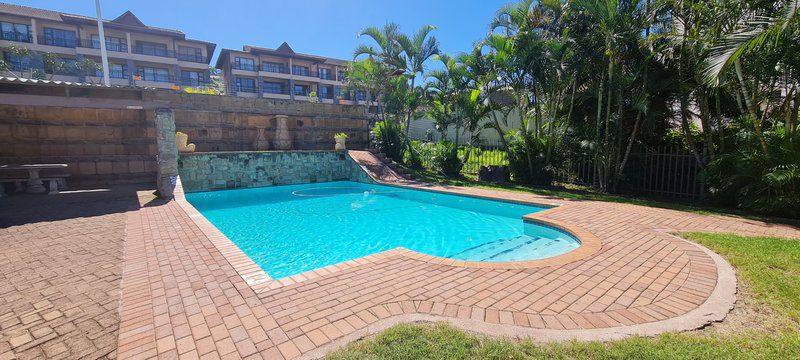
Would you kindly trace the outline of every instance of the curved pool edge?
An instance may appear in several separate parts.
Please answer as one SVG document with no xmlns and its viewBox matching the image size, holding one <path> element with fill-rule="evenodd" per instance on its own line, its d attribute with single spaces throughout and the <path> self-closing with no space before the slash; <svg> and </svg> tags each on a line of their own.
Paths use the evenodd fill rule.
<svg viewBox="0 0 800 360">
<path fill-rule="evenodd" d="M 546 207 L 546 210 L 523 216 L 523 221 L 539 223 L 567 233 L 580 242 L 580 246 L 570 252 L 543 259 L 505 262 L 485 262 L 460 260 L 430 255 L 399 247 L 278 279 L 274 279 L 267 273 L 194 207 L 186 198 L 180 178 L 178 176 L 174 193 L 174 198 L 191 219 L 212 242 L 216 248 L 234 268 L 248 285 L 257 293 L 292 285 L 340 272 L 354 267 L 376 262 L 392 256 L 402 256 L 433 264 L 465 268 L 511 270 L 565 265 L 591 257 L 601 250 L 602 242 L 597 236 L 574 225 L 551 219 L 546 219 L 541 216 L 562 210 L 564 205 L 530 202 L 501 197 L 481 196 L 473 196 L 452 191 L 433 189 L 424 189 L 428 191 L 453 195 L 474 197 L 497 201 L 502 201 Z M 422 190 L 417 187 L 400 185 L 388 185 L 396 187 Z"/>
</svg>

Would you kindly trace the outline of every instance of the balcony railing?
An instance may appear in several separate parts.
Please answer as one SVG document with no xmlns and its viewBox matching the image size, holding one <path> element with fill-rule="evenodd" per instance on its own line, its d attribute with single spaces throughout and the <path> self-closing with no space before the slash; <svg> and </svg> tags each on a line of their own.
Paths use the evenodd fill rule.
<svg viewBox="0 0 800 360">
<path fill-rule="evenodd" d="M 264 94 L 283 95 L 290 95 L 289 89 L 284 88 L 278 89 L 273 89 L 264 87 L 263 89 L 262 87 L 262 91 Z"/>
<path fill-rule="evenodd" d="M 38 38 L 38 43 L 44 45 L 56 46 L 60 47 L 73 48 L 77 47 L 79 42 L 78 39 L 74 39 L 56 38 L 40 35 Z"/>
<path fill-rule="evenodd" d="M 234 87 L 236 92 L 252 93 L 256 93 L 258 92 L 256 88 L 255 87 L 243 86 L 237 85 Z"/>
<path fill-rule="evenodd" d="M 182 79 L 180 82 L 181 86 L 198 87 L 210 86 L 210 83 L 206 81 L 202 81 L 195 79 Z"/>
<path fill-rule="evenodd" d="M 114 43 L 106 42 L 106 47 L 107 51 L 121 52 L 128 53 L 128 48 L 127 44 L 121 43 Z M 81 39 L 78 46 L 84 48 L 100 49 L 100 45 L 99 41 L 91 39 Z"/>
<path fill-rule="evenodd" d="M 249 71 L 257 71 L 255 64 L 238 63 L 234 63 L 233 66 L 234 69 Z"/>
<path fill-rule="evenodd" d="M 179 59 L 178 60 L 191 62 L 200 63 L 208 63 L 208 58 L 204 56 L 200 55 L 192 54 L 184 54 L 178 53 L 177 58 Z"/>
<path fill-rule="evenodd" d="M 171 76 L 167 75 L 161 75 L 155 74 L 157 75 L 149 75 L 145 76 L 139 75 L 137 81 L 161 82 L 164 83 L 173 83 L 175 82 L 175 78 Z"/>
<path fill-rule="evenodd" d="M 304 68 L 293 68 L 292 70 L 292 74 L 294 75 L 310 77 L 315 77 L 313 73 L 309 70 Z"/>
<path fill-rule="evenodd" d="M 261 66 L 261 71 L 269 72 L 274 73 L 279 73 L 288 74 L 288 70 L 285 66 L 273 64 L 266 63 L 262 63 Z"/>
<path fill-rule="evenodd" d="M 133 53 L 143 55 L 172 58 L 176 58 L 176 55 L 174 51 L 172 51 L 160 48 L 144 47 L 138 46 L 133 47 Z"/>
<path fill-rule="evenodd" d="M 19 42 L 32 43 L 33 36 L 29 32 L 28 34 L 9 31 L 11 32 L 0 32 L 0 40 L 12 41 Z"/>
<path fill-rule="evenodd" d="M 318 75 L 319 78 L 325 80 L 335 80 L 335 77 L 330 73 L 325 74 L 325 73 L 320 72 Z"/>
</svg>

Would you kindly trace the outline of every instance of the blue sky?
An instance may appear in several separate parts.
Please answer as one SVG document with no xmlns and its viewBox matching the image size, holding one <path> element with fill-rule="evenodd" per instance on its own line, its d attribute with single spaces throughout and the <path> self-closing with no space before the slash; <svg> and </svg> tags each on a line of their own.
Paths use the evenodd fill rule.
<svg viewBox="0 0 800 360">
<path fill-rule="evenodd" d="M 274 48 L 286 40 L 295 51 L 345 59 L 350 59 L 355 46 L 370 40 L 357 37 L 359 30 L 367 26 L 379 26 L 392 21 L 398 23 L 404 32 L 411 33 L 425 23 L 439 27 L 434 33 L 440 42 L 442 50 L 449 53 L 469 51 L 473 43 L 488 32 L 488 24 L 496 10 L 511 0 L 408 0 L 394 1 L 372 0 L 340 0 L 336 1 L 314 0 L 301 1 L 291 0 L 276 1 L 238 0 L 209 1 L 151 0 L 123 1 L 119 0 L 101 0 L 103 18 L 112 19 L 129 9 L 146 24 L 182 30 L 189 37 L 217 43 L 217 54 L 220 48 L 240 49 L 245 44 Z M 55 1 L 51 0 L 2 0 L 11 3 L 90 16 L 95 15 L 94 0 Z"/>
</svg>

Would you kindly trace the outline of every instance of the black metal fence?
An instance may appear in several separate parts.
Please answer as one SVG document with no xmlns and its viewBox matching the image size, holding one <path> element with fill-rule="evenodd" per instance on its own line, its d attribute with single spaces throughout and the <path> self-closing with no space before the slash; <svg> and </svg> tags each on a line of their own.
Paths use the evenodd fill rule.
<svg viewBox="0 0 800 360">
<path fill-rule="evenodd" d="M 697 199 L 703 197 L 705 190 L 700 175 L 700 168 L 694 155 L 690 152 L 680 148 L 662 148 L 651 151 L 639 152 L 631 154 L 617 189 L 621 192 L 639 195 L 656 196 L 685 199 Z M 578 155 L 569 160 L 556 175 L 557 182 L 588 186 L 598 185 L 598 170 L 592 155 Z"/>
</svg>

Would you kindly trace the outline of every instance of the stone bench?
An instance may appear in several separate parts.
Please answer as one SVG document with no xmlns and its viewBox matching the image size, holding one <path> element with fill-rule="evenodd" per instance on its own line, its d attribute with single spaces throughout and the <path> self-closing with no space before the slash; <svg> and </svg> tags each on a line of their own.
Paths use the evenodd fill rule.
<svg viewBox="0 0 800 360">
<path fill-rule="evenodd" d="M 57 174 L 51 174 L 40 176 L 40 180 L 48 182 L 48 194 L 58 194 L 60 190 L 65 190 L 67 187 L 66 179 L 71 175 L 67 173 L 59 173 Z M 15 183 L 15 191 L 20 192 L 25 192 L 25 184 L 30 178 L 26 176 L 4 175 L 0 175 L 0 197 L 5 196 L 5 190 L 4 183 Z"/>
</svg>

